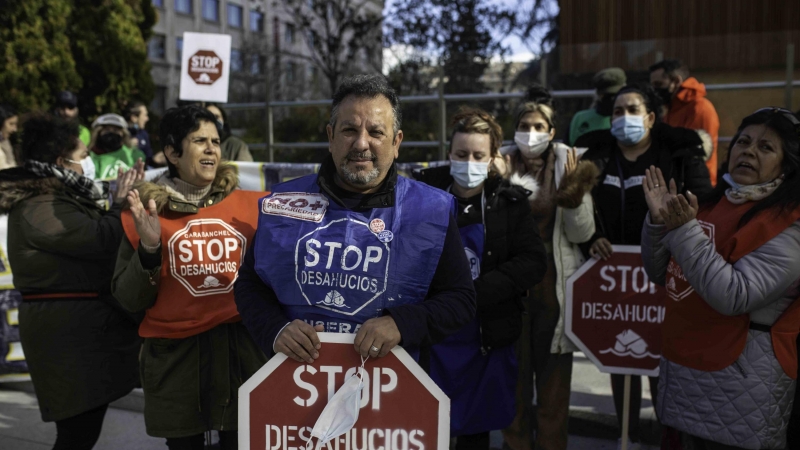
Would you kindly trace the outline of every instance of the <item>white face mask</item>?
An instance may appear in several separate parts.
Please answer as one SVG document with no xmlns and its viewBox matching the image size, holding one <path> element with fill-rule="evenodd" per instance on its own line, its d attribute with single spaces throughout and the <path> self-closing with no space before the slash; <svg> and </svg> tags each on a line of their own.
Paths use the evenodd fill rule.
<svg viewBox="0 0 800 450">
<path fill-rule="evenodd" d="M 364 364 L 367 360 L 362 358 L 362 366 L 343 385 L 332 397 L 319 416 L 311 432 L 311 436 L 307 442 L 306 450 L 312 450 L 313 438 L 318 438 L 316 449 L 320 449 L 328 442 L 350 431 L 357 421 L 359 414 L 364 372 L 365 374 Z"/>
<path fill-rule="evenodd" d="M 525 158 L 534 158 L 540 156 L 548 147 L 550 140 L 550 133 L 534 132 L 518 132 L 515 133 L 515 142 Z"/>
<path fill-rule="evenodd" d="M 452 160 L 450 162 L 450 173 L 453 177 L 456 183 L 461 186 L 470 189 L 477 187 L 487 179 L 489 162 L 458 161 Z"/>
<path fill-rule="evenodd" d="M 87 156 L 81 160 L 77 161 L 69 159 L 67 161 L 75 164 L 79 164 L 81 167 L 83 172 L 83 176 L 90 179 L 95 179 L 96 174 L 96 170 L 95 165 L 91 157 Z"/>
</svg>

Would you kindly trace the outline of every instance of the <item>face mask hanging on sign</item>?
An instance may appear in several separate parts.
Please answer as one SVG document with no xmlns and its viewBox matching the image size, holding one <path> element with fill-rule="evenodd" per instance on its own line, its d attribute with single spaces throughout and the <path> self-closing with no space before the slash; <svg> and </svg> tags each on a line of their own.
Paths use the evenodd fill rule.
<svg viewBox="0 0 800 450">
<path fill-rule="evenodd" d="M 344 385 L 334 394 L 318 418 L 311 432 L 311 436 L 307 442 L 306 450 L 313 450 L 313 437 L 318 439 L 316 450 L 318 450 L 328 442 L 346 433 L 352 429 L 358 419 L 361 400 L 361 392 L 365 370 L 364 365 L 368 358 L 362 358 L 362 364 L 358 371 L 345 381 Z"/>
</svg>

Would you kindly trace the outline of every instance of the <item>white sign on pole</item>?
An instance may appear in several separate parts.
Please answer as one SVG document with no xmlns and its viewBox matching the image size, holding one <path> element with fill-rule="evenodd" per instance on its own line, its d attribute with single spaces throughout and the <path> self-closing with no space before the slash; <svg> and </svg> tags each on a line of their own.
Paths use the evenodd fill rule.
<svg viewBox="0 0 800 450">
<path fill-rule="evenodd" d="M 226 103 L 228 99 L 229 78 L 231 69 L 231 39 L 229 35 L 203 33 L 184 32 L 183 39 L 182 61 L 179 99 L 184 100 L 204 101 Z"/>
</svg>

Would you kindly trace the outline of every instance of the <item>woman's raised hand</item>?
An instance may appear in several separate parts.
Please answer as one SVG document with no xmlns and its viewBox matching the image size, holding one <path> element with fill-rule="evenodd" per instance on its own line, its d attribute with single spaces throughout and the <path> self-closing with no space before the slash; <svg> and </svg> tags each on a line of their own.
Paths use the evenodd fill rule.
<svg viewBox="0 0 800 450">
<path fill-rule="evenodd" d="M 122 203 L 127 197 L 128 193 L 136 182 L 144 179 L 144 172 L 145 164 L 140 158 L 129 171 L 124 171 L 119 168 L 116 183 L 116 190 L 113 197 L 115 203 Z"/>
<path fill-rule="evenodd" d="M 577 154 L 577 150 L 574 148 L 569 148 L 567 152 L 564 170 L 564 175 L 566 176 L 574 172 L 577 168 L 579 158 Z"/>
<path fill-rule="evenodd" d="M 655 224 L 664 224 L 665 222 L 661 212 L 663 210 L 667 210 L 669 201 L 677 195 L 677 186 L 673 178 L 667 187 L 662 171 L 654 166 L 651 166 L 646 172 L 643 186 L 645 197 L 650 213 L 651 222 Z"/>
<path fill-rule="evenodd" d="M 667 208 L 660 211 L 661 215 L 664 219 L 667 230 L 669 231 L 679 227 L 695 219 L 699 208 L 697 197 L 687 190 L 687 195 L 688 199 L 682 195 L 678 195 L 670 199 L 667 203 Z"/>
<path fill-rule="evenodd" d="M 141 243 L 148 247 L 157 247 L 161 237 L 161 231 L 160 222 L 157 213 L 156 204 L 154 200 L 150 198 L 146 209 L 142 202 L 137 189 L 133 189 L 128 192 L 127 198 L 134 221 L 137 233 L 139 235 Z"/>
</svg>

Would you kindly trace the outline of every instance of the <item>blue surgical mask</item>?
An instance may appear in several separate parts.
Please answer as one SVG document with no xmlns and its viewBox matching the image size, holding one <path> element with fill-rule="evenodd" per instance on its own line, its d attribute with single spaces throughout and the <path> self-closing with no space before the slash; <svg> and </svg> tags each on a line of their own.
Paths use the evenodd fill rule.
<svg viewBox="0 0 800 450">
<path fill-rule="evenodd" d="M 614 119 L 611 125 L 611 134 L 622 144 L 626 146 L 634 145 L 640 142 L 644 137 L 647 130 L 644 125 L 644 116 L 625 115 L 616 119 Z"/>
<path fill-rule="evenodd" d="M 458 161 L 450 160 L 450 173 L 457 184 L 465 188 L 471 189 L 477 187 L 487 179 L 488 175 L 488 162 Z"/>
</svg>

